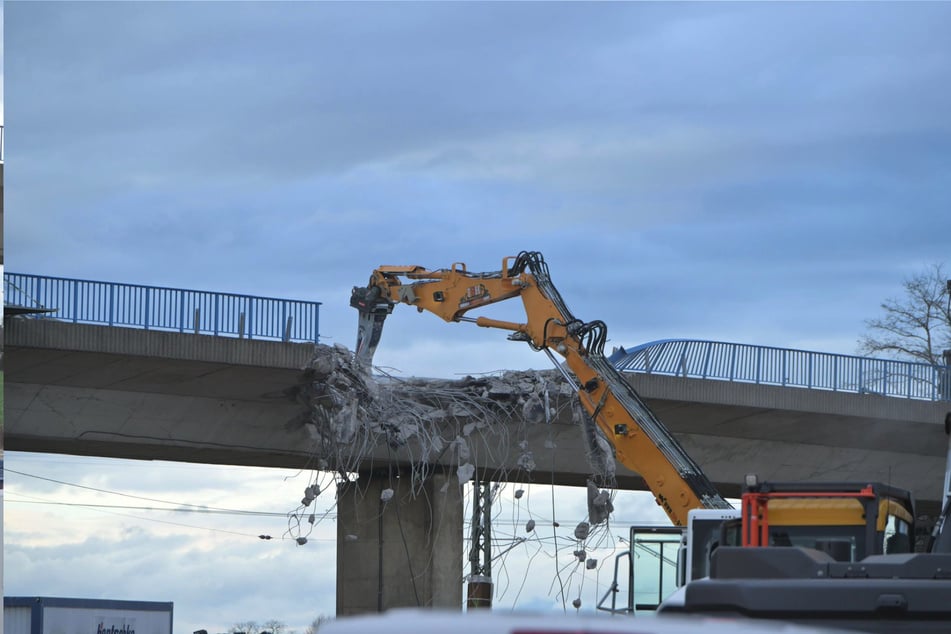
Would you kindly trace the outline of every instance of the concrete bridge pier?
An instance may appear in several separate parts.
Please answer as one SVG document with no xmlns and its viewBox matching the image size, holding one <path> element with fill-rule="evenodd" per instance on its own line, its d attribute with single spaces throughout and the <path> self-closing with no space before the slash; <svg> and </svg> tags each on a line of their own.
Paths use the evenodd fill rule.
<svg viewBox="0 0 951 634">
<path fill-rule="evenodd" d="M 342 485 L 338 491 L 337 514 L 337 616 L 343 616 L 382 611 L 398 607 L 425 607 L 461 610 L 463 598 L 463 511 L 461 487 L 457 477 L 442 472 L 434 473 L 423 481 L 414 481 L 409 472 L 395 469 L 362 473 L 357 481 Z"/>
</svg>

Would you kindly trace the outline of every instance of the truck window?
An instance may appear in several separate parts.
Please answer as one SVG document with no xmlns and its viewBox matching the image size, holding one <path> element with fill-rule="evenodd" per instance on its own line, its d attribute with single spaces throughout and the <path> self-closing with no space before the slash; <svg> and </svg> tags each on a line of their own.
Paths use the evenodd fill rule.
<svg viewBox="0 0 951 634">
<path fill-rule="evenodd" d="M 827 553 L 838 561 L 855 561 L 858 553 L 864 552 L 864 526 L 770 526 L 769 546 L 796 546 L 814 549 Z"/>
<path fill-rule="evenodd" d="M 910 524 L 906 520 L 890 513 L 887 517 L 883 537 L 884 539 L 883 550 L 885 554 L 903 553 L 912 552 L 913 545 L 912 541 Z"/>
</svg>

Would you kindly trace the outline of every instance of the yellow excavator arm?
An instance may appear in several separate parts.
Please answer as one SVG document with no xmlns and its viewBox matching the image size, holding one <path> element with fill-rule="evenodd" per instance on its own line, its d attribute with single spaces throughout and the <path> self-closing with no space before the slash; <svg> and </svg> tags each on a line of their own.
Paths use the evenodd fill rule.
<svg viewBox="0 0 951 634">
<path fill-rule="evenodd" d="M 619 463 L 640 474 L 675 526 L 686 525 L 688 511 L 695 508 L 731 508 L 686 452 L 603 354 L 607 331 L 604 322 L 582 322 L 571 315 L 550 279 L 547 266 L 539 252 L 524 252 L 503 259 L 501 270 L 488 273 L 470 273 L 462 263 L 453 264 L 451 268 L 431 271 L 419 266 L 383 266 L 373 271 L 368 286 L 353 288 L 351 303 L 360 313 L 356 358 L 369 368 L 380 338 L 383 322 L 399 302 L 433 313 L 449 322 L 469 321 L 480 326 L 511 331 L 509 339 L 527 342 L 533 349 L 545 351 L 561 369 L 552 352 L 562 356 L 574 377 L 564 374 L 576 387 L 581 405 L 612 445 Z M 465 317 L 469 311 L 515 297 L 521 298 L 526 314 L 525 324 L 486 318 Z"/>
</svg>

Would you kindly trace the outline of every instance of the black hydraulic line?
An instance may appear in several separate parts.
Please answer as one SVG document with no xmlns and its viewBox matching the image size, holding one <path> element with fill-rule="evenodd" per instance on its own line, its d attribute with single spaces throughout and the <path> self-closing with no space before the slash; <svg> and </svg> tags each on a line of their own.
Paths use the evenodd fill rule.
<svg viewBox="0 0 951 634">
<path fill-rule="evenodd" d="M 611 363 L 603 356 L 603 346 L 607 339 L 607 327 L 602 321 L 596 321 L 583 324 L 579 332 L 585 347 L 586 361 L 598 375 L 604 379 L 617 400 L 636 420 L 647 436 L 677 470 L 684 481 L 703 503 L 705 508 L 733 508 L 720 494 L 699 466 L 689 455 Z M 527 269 L 534 276 L 539 289 L 555 306 L 560 314 L 564 315 L 569 323 L 578 322 L 571 313 L 560 294 L 551 282 L 547 265 L 539 252 L 521 252 L 517 258 L 511 272 L 517 274 Z"/>
</svg>

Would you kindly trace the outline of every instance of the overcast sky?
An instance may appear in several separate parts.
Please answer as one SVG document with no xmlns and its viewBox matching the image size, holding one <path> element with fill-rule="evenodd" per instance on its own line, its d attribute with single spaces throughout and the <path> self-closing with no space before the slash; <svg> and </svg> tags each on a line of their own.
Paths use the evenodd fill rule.
<svg viewBox="0 0 951 634">
<path fill-rule="evenodd" d="M 535 249 L 545 254 L 554 282 L 576 317 L 607 322 L 611 347 L 680 336 L 851 354 L 882 299 L 899 294 L 902 279 L 949 259 L 951 126 L 951 3 L 52 3 L 4 2 L 5 270 L 321 301 L 322 340 L 353 347 L 357 320 L 348 296 L 380 264 L 418 264 L 437 269 L 461 261 L 476 271 L 498 270 L 504 256 Z M 313 575 L 333 554 L 331 541 L 324 550 L 110 517 L 108 529 L 67 507 L 34 508 L 10 502 L 17 493 L 69 502 L 70 487 L 7 474 L 6 594 L 76 594 L 174 601 L 181 629 L 227 627 L 236 619 L 290 618 L 288 605 L 307 605 L 300 618 L 333 611 L 333 590 Z M 196 504 L 284 512 L 300 494 L 273 495 L 286 474 L 174 465 L 101 466 L 103 461 L 7 453 L 7 468 L 109 490 Z M 387 326 L 375 361 L 407 375 L 436 376 L 549 366 L 546 358 L 496 332 L 451 323 L 399 306 Z M 282 596 L 248 614 L 193 613 L 191 603 L 233 607 L 238 585 L 252 597 Z M 213 525 L 256 534 L 265 529 L 231 518 Z M 164 571 L 137 587 L 130 578 L 152 567 Z M 247 486 L 251 477 L 262 496 L 225 494 Z M 221 580 L 214 595 L 198 594 L 209 577 Z"/>
</svg>

